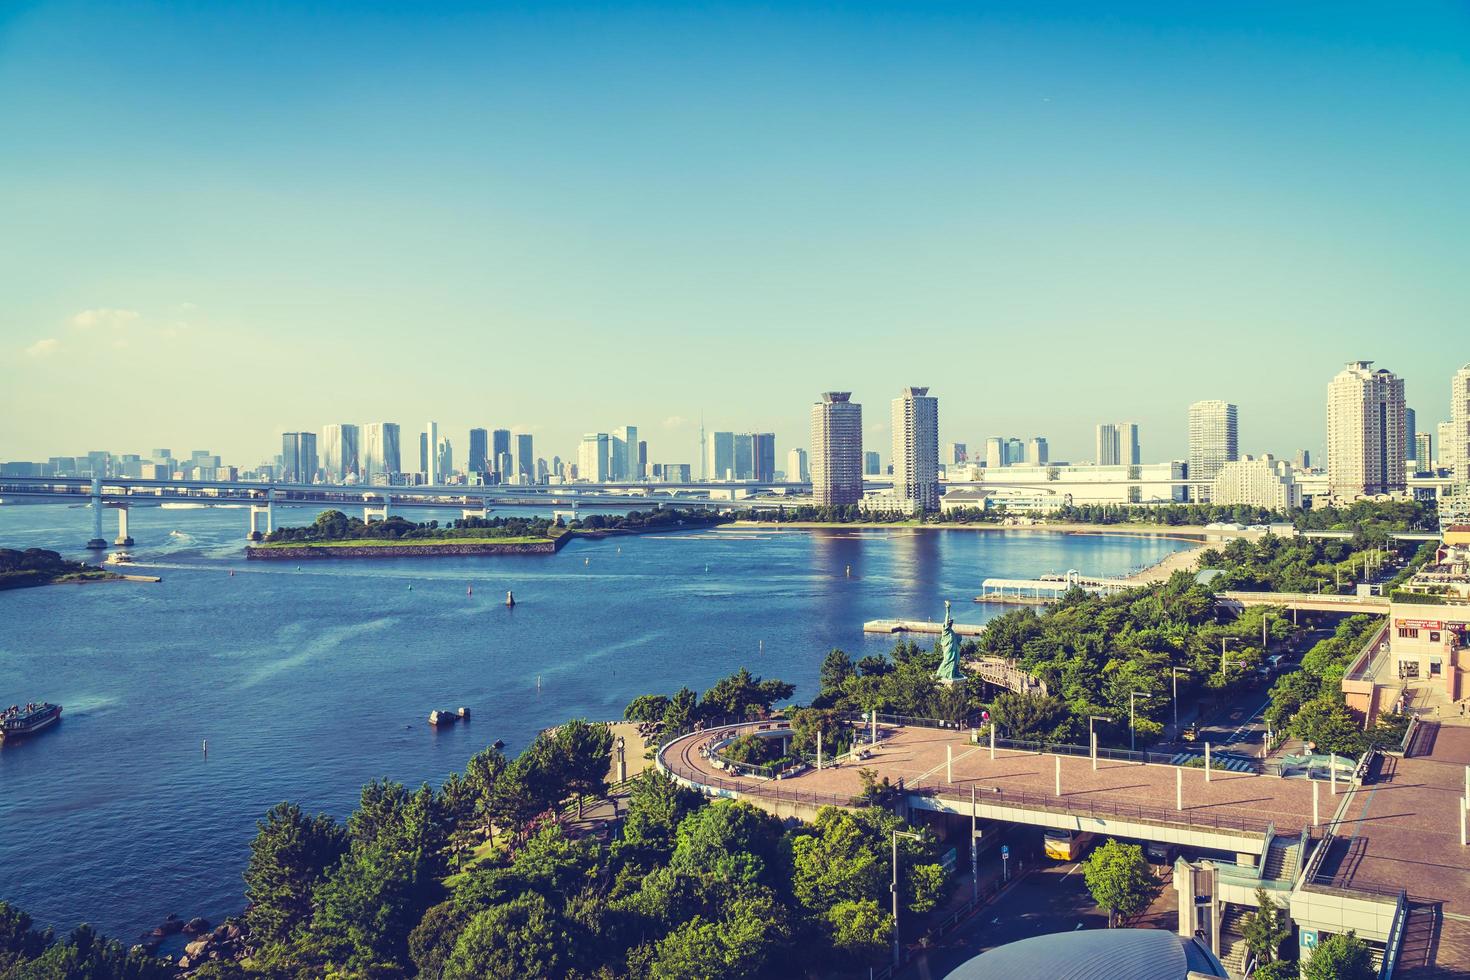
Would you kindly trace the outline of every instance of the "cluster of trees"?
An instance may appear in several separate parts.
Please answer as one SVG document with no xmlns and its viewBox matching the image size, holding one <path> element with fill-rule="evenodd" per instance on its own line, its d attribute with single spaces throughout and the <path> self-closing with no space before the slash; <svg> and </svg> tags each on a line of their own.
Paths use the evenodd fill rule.
<svg viewBox="0 0 1470 980">
<path fill-rule="evenodd" d="M 802 505 L 790 507 L 782 506 L 773 511 L 749 509 L 737 512 L 738 519 L 749 521 L 835 523 L 845 524 L 854 523 L 890 523 L 907 521 L 915 519 L 900 512 L 864 511 L 859 505 Z"/>
<path fill-rule="evenodd" d="M 337 510 L 328 510 L 320 513 L 311 525 L 296 527 L 278 527 L 265 537 L 267 543 L 301 543 L 333 541 L 400 539 L 408 540 L 425 539 L 550 537 L 565 526 L 559 519 L 556 523 L 542 517 L 502 517 L 486 518 L 474 517 L 455 519 L 442 527 L 437 520 L 415 523 L 393 514 L 385 520 L 368 523 Z"/>
<path fill-rule="evenodd" d="M 1178 685 L 1181 697 L 1192 691 L 1223 693 L 1254 683 L 1264 652 L 1261 645 L 1263 617 L 1269 641 L 1280 645 L 1296 634 L 1290 622 L 1262 607 L 1249 609 L 1233 620 L 1218 617 L 1212 592 L 1186 572 L 1176 572 L 1170 579 L 1109 596 L 1094 596 L 1075 590 L 1040 613 L 1029 607 L 1013 610 L 990 621 L 977 646 L 981 653 L 1008 659 L 1047 684 L 1048 697 L 1001 694 L 991 707 L 992 719 L 1008 737 L 1083 744 L 1087 738 L 1087 717 L 1104 716 L 1114 720 L 1096 725 L 1100 743 L 1128 744 L 1130 701 L 1134 709 L 1137 740 L 1142 744 L 1162 734 L 1162 719 L 1171 712 L 1174 668 L 1179 668 Z M 1228 653 L 1222 668 L 1222 643 Z"/>
<path fill-rule="evenodd" d="M 672 695 L 641 695 L 625 707 L 624 719 L 640 723 L 649 737 L 661 741 L 713 724 L 760 718 L 769 715 L 774 704 L 790 698 L 795 690 L 794 685 L 775 679 L 765 680 L 742 667 L 738 672 L 717 682 L 701 696 L 685 686 Z"/>
<path fill-rule="evenodd" d="M 834 648 L 824 660 L 820 672 L 820 691 L 811 703 L 813 709 L 834 709 L 840 712 L 866 712 L 874 709 L 882 713 L 961 721 L 979 708 L 980 685 L 950 686 L 939 683 L 935 676 L 941 658 L 937 639 L 933 647 L 927 649 L 912 641 L 899 641 L 889 654 L 872 654 L 855 661 L 844 651 Z M 962 656 L 974 654 L 975 643 L 967 640 L 961 647 Z"/>
<path fill-rule="evenodd" d="M 69 578 L 103 577 L 108 573 L 97 567 L 65 559 L 56 551 L 33 548 L 22 551 L 0 548 L 0 590 L 42 585 Z"/>
<path fill-rule="evenodd" d="M 116 941 L 105 938 L 86 925 L 80 926 L 58 941 L 51 930 L 35 929 L 29 915 L 6 902 L 0 900 L 0 980 L 70 980 L 75 977 L 90 980 L 173 980 L 178 969 L 170 962 L 149 955 L 137 949 L 129 950 Z"/>
<path fill-rule="evenodd" d="M 1439 526 L 1437 506 L 1434 501 L 1396 500 L 1392 501 L 1359 501 L 1345 507 L 1325 507 L 1293 512 L 1293 523 L 1298 530 L 1324 530 L 1351 531 L 1371 544 L 1382 546 L 1388 543 L 1387 535 L 1394 532 L 1416 531 L 1435 532 Z"/>
<path fill-rule="evenodd" d="M 1272 687 L 1265 716 L 1272 727 L 1316 744 L 1318 751 L 1357 756 L 1373 745 L 1385 746 L 1401 742 L 1408 716 L 1380 715 L 1373 729 L 1364 732 L 1361 722 L 1346 706 L 1340 683 L 1349 666 L 1382 622 L 1376 617 L 1360 615 L 1348 618 L 1339 624 L 1333 636 L 1319 642 L 1302 658 L 1301 669 L 1282 675 Z"/>
<path fill-rule="evenodd" d="M 1253 542 L 1239 537 L 1220 548 L 1207 549 L 1201 556 L 1200 567 L 1220 569 L 1223 573 L 1212 584 L 1219 590 L 1345 593 L 1352 593 L 1359 581 L 1365 581 L 1375 572 L 1397 560 L 1395 553 L 1363 536 L 1347 539 L 1325 539 L 1266 535 Z"/>
<path fill-rule="evenodd" d="M 696 527 L 711 526 L 730 522 L 734 518 L 711 510 L 688 510 L 662 509 L 647 512 L 633 511 L 623 515 L 609 515 L 591 514 L 571 522 L 570 528 L 592 531 L 615 530 L 671 529 L 683 527 Z"/>
<path fill-rule="evenodd" d="M 1095 848 L 1082 863 L 1085 883 L 1098 906 L 1108 912 L 1108 927 L 1113 928 L 1120 922 L 1145 910 L 1160 890 L 1161 885 L 1139 845 L 1123 843 L 1111 838 Z"/>
<path fill-rule="evenodd" d="M 1110 525 L 1131 523 L 1172 526 L 1201 526 L 1218 522 L 1224 522 L 1254 525 L 1290 519 L 1288 515 L 1283 515 L 1268 509 L 1240 505 L 1180 504 L 1151 505 L 1097 504 L 1067 505 L 1048 515 L 1051 521 Z"/>
</svg>

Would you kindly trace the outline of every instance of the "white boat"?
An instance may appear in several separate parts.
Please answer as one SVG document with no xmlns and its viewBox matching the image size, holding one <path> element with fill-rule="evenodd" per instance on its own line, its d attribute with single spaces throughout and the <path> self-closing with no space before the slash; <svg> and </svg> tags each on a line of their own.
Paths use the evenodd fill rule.
<svg viewBox="0 0 1470 980">
<path fill-rule="evenodd" d="M 197 502 L 175 501 L 168 501 L 160 504 L 161 509 L 204 509 L 210 505 Z"/>
</svg>

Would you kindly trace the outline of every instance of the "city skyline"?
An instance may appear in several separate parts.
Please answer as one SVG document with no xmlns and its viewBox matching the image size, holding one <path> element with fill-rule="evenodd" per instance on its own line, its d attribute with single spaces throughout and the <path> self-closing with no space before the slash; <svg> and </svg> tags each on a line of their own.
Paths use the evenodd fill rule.
<svg viewBox="0 0 1470 980">
<path fill-rule="evenodd" d="M 6 427 L 0 457 L 160 442 L 250 459 L 268 454 L 268 434 L 312 428 L 331 418 L 435 419 L 457 434 L 495 419 L 569 455 L 589 425 L 588 402 L 606 419 L 638 419 L 661 457 L 696 462 L 698 425 L 776 433 L 778 446 L 799 445 L 811 393 L 835 386 L 878 405 L 912 378 L 947 394 L 941 439 L 975 444 L 1002 432 L 1046 432 L 1057 459 L 1085 459 L 1099 420 L 1138 420 L 1149 458 L 1184 458 L 1187 436 L 1181 407 L 1205 397 L 1241 405 L 1243 452 L 1323 450 L 1316 380 L 1360 357 L 1392 367 L 1427 431 L 1447 414 L 1440 353 L 1460 335 L 1470 302 L 1458 167 L 1470 145 L 1462 107 L 1470 29 L 1462 8 L 1432 3 L 1410 11 L 1205 9 L 988 6 L 983 13 L 914 4 L 874 17 L 791 4 L 778 11 L 553 8 L 446 9 L 430 19 L 393 3 L 351 16 L 330 5 L 241 16 L 227 4 L 191 8 L 39 2 L 0 13 L 5 130 L 29 135 L 0 161 L 0 185 L 10 189 L 6 288 L 0 291 L 0 413 L 23 424 Z M 89 384 L 155 392 L 116 414 L 40 411 L 57 393 Z M 889 443 L 886 413 L 870 413 L 866 438 Z M 733 355 L 757 370 L 708 371 Z M 636 354 L 642 372 L 606 368 Z"/>
</svg>

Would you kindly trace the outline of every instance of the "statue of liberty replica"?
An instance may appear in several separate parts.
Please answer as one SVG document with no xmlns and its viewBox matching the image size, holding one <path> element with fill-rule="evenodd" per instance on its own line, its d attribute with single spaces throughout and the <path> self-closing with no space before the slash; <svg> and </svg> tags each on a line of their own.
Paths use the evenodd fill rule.
<svg viewBox="0 0 1470 980">
<path fill-rule="evenodd" d="M 946 685 L 964 682 L 964 675 L 960 666 L 960 645 L 954 630 L 954 626 L 950 610 L 951 602 L 945 600 L 945 617 L 940 636 L 939 645 L 941 659 L 936 675 L 937 680 Z"/>
</svg>

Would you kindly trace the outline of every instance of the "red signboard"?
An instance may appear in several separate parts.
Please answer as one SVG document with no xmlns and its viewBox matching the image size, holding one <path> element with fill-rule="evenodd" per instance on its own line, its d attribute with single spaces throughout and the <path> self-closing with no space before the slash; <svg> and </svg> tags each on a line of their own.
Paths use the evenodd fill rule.
<svg viewBox="0 0 1470 980">
<path fill-rule="evenodd" d="M 1401 628 L 1407 628 L 1437 630 L 1444 629 L 1444 623 L 1436 621 L 1414 620 L 1401 619 L 1396 621 L 1397 626 Z"/>
</svg>

